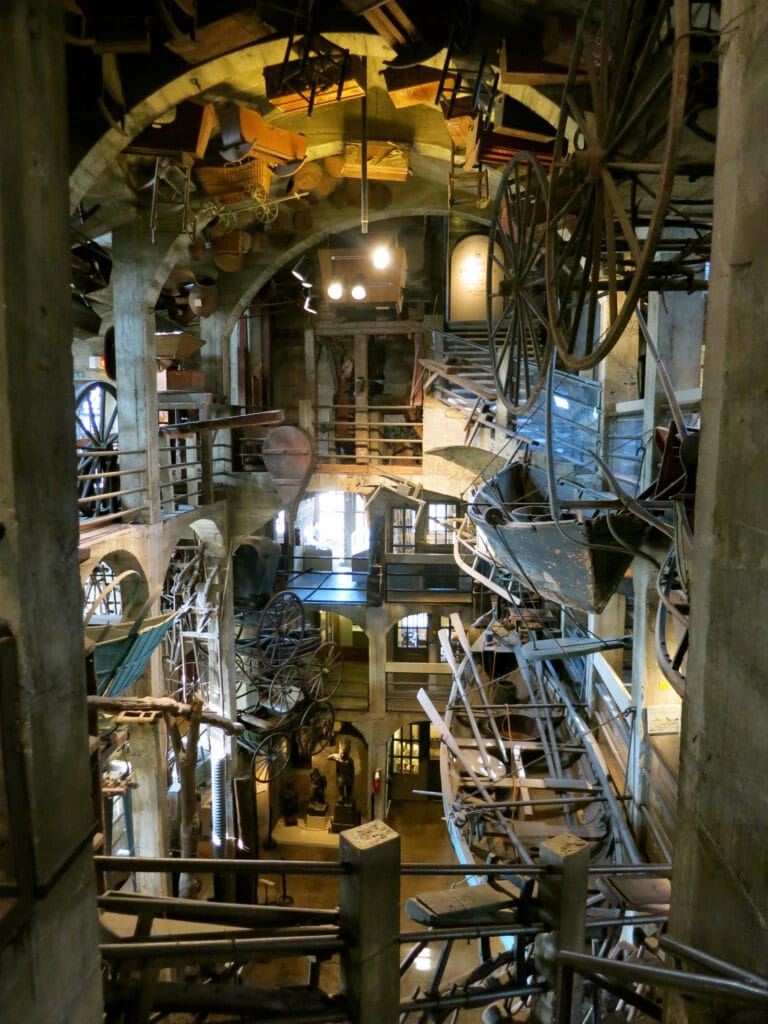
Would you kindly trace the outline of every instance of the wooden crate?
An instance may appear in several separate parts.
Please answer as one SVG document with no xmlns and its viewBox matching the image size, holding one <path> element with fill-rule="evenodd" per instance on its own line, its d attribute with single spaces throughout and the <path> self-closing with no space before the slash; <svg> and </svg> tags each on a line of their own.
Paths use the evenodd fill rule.
<svg viewBox="0 0 768 1024">
<path fill-rule="evenodd" d="M 179 391 L 202 392 L 205 387 L 205 373 L 201 370 L 162 370 L 157 372 L 157 391 Z"/>
<path fill-rule="evenodd" d="M 405 144 L 390 142 L 374 141 L 367 144 L 367 176 L 369 180 L 403 182 L 409 176 L 409 147 Z M 362 142 L 347 142 L 344 151 L 344 163 L 342 167 L 342 176 L 348 178 L 362 178 Z"/>
</svg>

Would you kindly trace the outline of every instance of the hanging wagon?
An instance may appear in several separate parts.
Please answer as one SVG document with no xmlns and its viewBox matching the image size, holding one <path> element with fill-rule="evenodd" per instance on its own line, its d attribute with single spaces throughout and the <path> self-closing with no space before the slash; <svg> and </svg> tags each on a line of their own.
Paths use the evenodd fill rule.
<svg viewBox="0 0 768 1024">
<path fill-rule="evenodd" d="M 95 626 L 86 628 L 86 636 L 95 642 L 94 661 L 97 680 L 97 691 L 100 696 L 119 696 L 132 686 L 144 671 L 154 650 L 158 647 L 173 623 L 176 613 L 146 618 L 143 622 L 118 623 L 105 627 Z"/>
<path fill-rule="evenodd" d="M 546 471 L 514 461 L 478 490 L 469 506 L 468 513 L 496 563 L 501 565 L 526 588 L 537 592 L 544 598 L 563 605 L 589 612 L 600 612 L 617 588 L 639 546 L 649 532 L 650 526 L 622 508 L 611 495 L 585 490 L 566 480 L 557 483 L 558 518 L 553 517 L 547 493 Z"/>
</svg>

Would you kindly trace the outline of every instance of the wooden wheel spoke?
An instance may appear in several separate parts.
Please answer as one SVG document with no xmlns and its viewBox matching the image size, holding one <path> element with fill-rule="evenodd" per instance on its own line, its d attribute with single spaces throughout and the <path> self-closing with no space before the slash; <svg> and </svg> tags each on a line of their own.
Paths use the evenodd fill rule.
<svg viewBox="0 0 768 1024">
<path fill-rule="evenodd" d="M 573 370 L 589 369 L 604 358 L 621 336 L 653 265 L 662 273 L 663 262 L 654 260 L 672 190 L 686 105 L 690 14 L 688 0 L 660 0 L 655 4 L 616 0 L 593 0 L 585 6 L 564 90 L 555 143 L 547 217 L 545 290 L 552 338 L 564 365 Z M 639 238 L 635 224 L 634 198 L 640 173 L 647 179 L 647 194 L 641 214 L 647 229 Z M 575 119 L 586 139 L 588 152 L 576 153 L 566 159 L 568 124 Z M 599 301 L 607 294 L 603 323 L 598 327 Z M 587 68 L 587 101 L 578 79 Z"/>
</svg>

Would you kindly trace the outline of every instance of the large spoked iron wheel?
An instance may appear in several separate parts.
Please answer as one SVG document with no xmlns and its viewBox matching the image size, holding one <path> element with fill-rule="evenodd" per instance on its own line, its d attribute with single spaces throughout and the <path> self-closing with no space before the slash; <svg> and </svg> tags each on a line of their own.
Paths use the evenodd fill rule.
<svg viewBox="0 0 768 1024">
<path fill-rule="evenodd" d="M 313 756 L 319 753 L 328 746 L 333 736 L 335 715 L 332 705 L 326 701 L 319 701 L 309 704 L 302 716 L 296 735 L 297 745 L 305 757 Z"/>
<path fill-rule="evenodd" d="M 298 597 L 288 592 L 281 592 L 272 596 L 260 616 L 257 628 L 259 656 L 268 668 L 273 669 L 288 662 L 297 654 L 304 635 L 305 623 L 302 603 Z"/>
<path fill-rule="evenodd" d="M 322 700 L 330 698 L 336 691 L 341 682 L 343 673 L 343 656 L 340 646 L 332 642 L 326 642 L 319 647 L 310 656 L 306 681 L 304 685 L 307 696 L 315 700 Z"/>
<path fill-rule="evenodd" d="M 548 186 L 541 164 L 531 154 L 519 153 L 506 166 L 494 201 L 487 257 L 487 316 L 489 343 L 499 401 L 513 414 L 522 414 L 532 407 L 543 385 L 552 349 L 547 320 L 545 276 L 545 241 Z"/>
<path fill-rule="evenodd" d="M 306 697 L 302 686 L 303 674 L 296 664 L 287 663 L 276 670 L 270 682 L 267 706 L 276 714 L 283 718 L 293 711 Z"/>
<path fill-rule="evenodd" d="M 256 744 L 251 763 L 252 772 L 256 781 L 263 783 L 269 783 L 278 777 L 285 769 L 289 763 L 291 746 L 289 736 L 281 732 L 268 732 L 261 735 Z"/>
<path fill-rule="evenodd" d="M 111 515 L 120 511 L 118 464 L 116 452 L 118 443 L 117 395 L 115 386 L 107 381 L 90 381 L 77 390 L 75 397 L 75 417 L 76 429 L 78 492 L 80 516 L 84 518 Z"/>
<path fill-rule="evenodd" d="M 689 0 L 588 0 L 580 22 L 560 112 L 549 187 L 546 245 L 546 290 L 550 328 L 561 359 L 570 370 L 593 368 L 609 353 L 623 333 L 638 302 L 664 226 L 677 167 L 679 144 L 685 117 L 689 56 Z M 640 206 L 632 208 L 632 194 L 645 196 Z"/>
</svg>

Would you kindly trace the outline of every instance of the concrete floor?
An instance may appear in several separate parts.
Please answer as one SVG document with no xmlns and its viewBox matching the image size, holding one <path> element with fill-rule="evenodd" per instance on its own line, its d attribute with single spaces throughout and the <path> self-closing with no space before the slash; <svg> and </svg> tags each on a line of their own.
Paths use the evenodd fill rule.
<svg viewBox="0 0 768 1024">
<path fill-rule="evenodd" d="M 393 803 L 388 824 L 401 835 L 402 863 L 455 864 L 456 860 L 449 842 L 442 814 L 442 805 L 439 801 L 413 800 Z M 287 892 L 297 906 L 334 907 L 338 905 L 338 882 L 336 878 L 288 876 L 286 884 Z M 309 965 L 305 959 L 287 959 L 251 966 L 247 982 L 260 986 L 286 986 L 306 983 Z M 413 931 L 421 928 L 405 915 L 404 909 L 407 898 L 430 890 L 450 888 L 452 883 L 464 884 L 454 877 L 424 876 L 401 878 L 401 930 Z M 476 942 L 455 942 L 443 982 L 474 967 L 478 963 Z M 263 856 L 288 860 L 336 860 L 336 850 L 287 845 L 274 848 Z M 417 989 L 423 992 L 432 976 L 425 958 L 411 967 L 401 982 L 400 999 L 413 998 Z M 339 967 L 336 958 L 322 965 L 320 977 L 322 988 L 331 993 L 339 990 Z M 457 1019 L 458 1024 L 481 1024 L 481 1010 L 462 1010 Z M 265 876 L 274 884 L 268 887 L 271 899 L 278 897 L 283 889 L 281 877 Z M 431 959 L 433 965 L 441 947 L 434 945 Z M 265 886 L 261 883 L 259 897 L 264 898 Z M 402 947 L 401 960 L 411 947 Z M 417 1016 L 411 1015 L 408 1020 L 416 1022 Z"/>
</svg>

